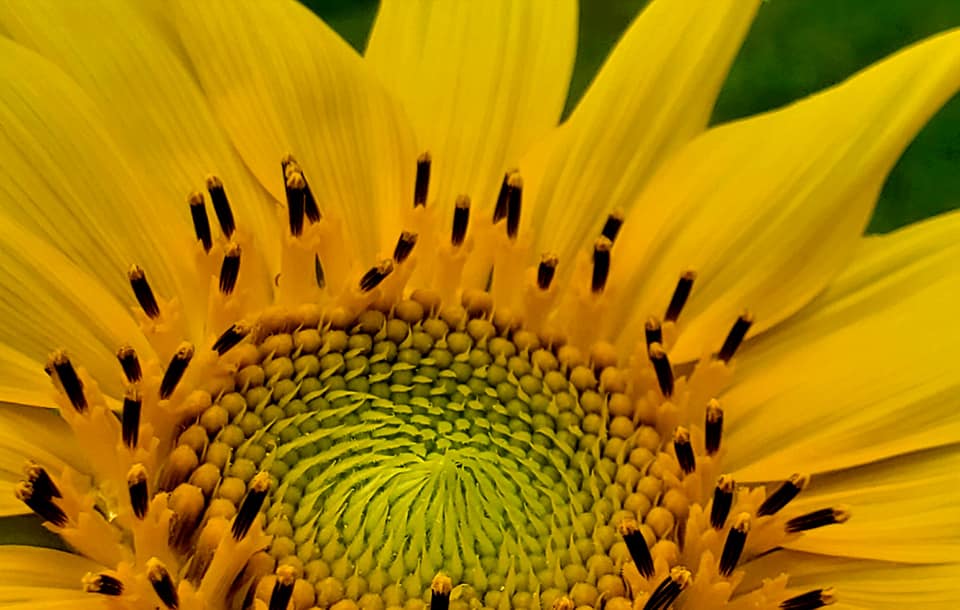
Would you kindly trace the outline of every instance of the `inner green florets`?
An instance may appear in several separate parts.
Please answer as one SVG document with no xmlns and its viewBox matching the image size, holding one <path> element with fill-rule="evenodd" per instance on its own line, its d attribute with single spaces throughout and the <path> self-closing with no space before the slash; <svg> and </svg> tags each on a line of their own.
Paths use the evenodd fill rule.
<svg viewBox="0 0 960 610">
<path fill-rule="evenodd" d="M 370 310 L 341 330 L 325 326 L 269 336 L 258 345 L 261 360 L 236 372 L 236 391 L 220 396 L 181 437 L 181 444 L 205 448 L 190 481 L 210 493 L 223 512 L 239 505 L 254 474 L 269 472 L 273 481 L 266 505 L 266 532 L 274 537 L 268 553 L 313 587 L 313 604 L 325 608 L 348 598 L 362 608 L 415 607 L 429 596 L 430 581 L 440 570 L 462 587 L 457 598 L 490 607 L 550 607 L 551 599 L 568 594 L 579 606 L 626 595 L 620 569 L 630 558 L 616 527 L 625 518 L 637 519 L 650 545 L 671 533 L 673 517 L 656 506 L 662 481 L 646 472 L 661 442 L 657 432 L 632 420 L 624 373 L 613 367 L 599 368 L 573 351 L 544 345 L 534 333 L 496 326 L 486 315 L 471 316 L 459 306 L 433 314 L 414 301 L 405 301 L 386 313 Z"/>
</svg>

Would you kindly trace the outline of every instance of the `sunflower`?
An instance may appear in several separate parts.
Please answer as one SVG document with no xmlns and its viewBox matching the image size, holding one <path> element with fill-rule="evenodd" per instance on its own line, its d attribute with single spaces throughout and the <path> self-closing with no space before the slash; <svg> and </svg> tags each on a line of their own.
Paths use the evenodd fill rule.
<svg viewBox="0 0 960 610">
<path fill-rule="evenodd" d="M 8 607 L 144 609 L 624 608 L 677 609 L 956 608 L 958 603 L 958 346 L 960 214 L 948 214 L 884 236 L 861 237 L 886 174 L 917 131 L 960 86 L 960 31 L 934 36 L 815 96 L 767 114 L 707 129 L 718 89 L 758 7 L 758 0 L 655 0 L 636 18 L 570 117 L 558 125 L 575 55 L 577 9 L 574 1 L 384 2 L 362 59 L 305 8 L 291 1 L 142 3 L 32 1 L 0 8 L 0 212 L 4 228 L 0 248 L 0 454 L 3 515 L 37 513 L 61 547 L 0 546 L 0 600 Z"/>
</svg>

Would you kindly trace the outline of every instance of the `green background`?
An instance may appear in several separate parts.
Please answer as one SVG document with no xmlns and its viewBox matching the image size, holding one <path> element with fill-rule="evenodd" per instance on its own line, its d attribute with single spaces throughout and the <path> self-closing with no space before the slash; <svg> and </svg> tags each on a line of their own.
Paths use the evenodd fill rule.
<svg viewBox="0 0 960 610">
<path fill-rule="evenodd" d="M 769 0 L 763 4 L 719 98 L 712 122 L 717 123 L 772 109 L 836 83 L 860 69 L 909 44 L 937 32 L 960 25 L 960 3 L 956 0 Z M 953 99 L 920 134 L 893 171 L 880 198 L 870 231 L 884 232 L 925 217 L 960 207 L 960 99 Z M 577 101 L 609 51 L 647 0 L 581 0 L 579 46 L 568 109 Z M 377 0 L 303 0 L 357 48 L 362 50 L 376 11 Z"/>
<path fill-rule="evenodd" d="M 948 28 L 960 26 L 960 3 L 956 0 L 770 0 L 764 3 L 721 94 L 712 121 L 718 123 L 775 108 L 835 83 L 901 47 Z M 920 134 L 893 171 L 882 194 L 870 230 L 881 232 L 960 206 L 960 98 L 949 103 Z M 581 0 L 579 50 L 567 109 L 576 102 L 614 44 L 646 0 Z M 377 0 L 305 0 L 306 4 L 327 21 L 355 47 L 362 50 L 377 8 Z M 35 517 L 27 516 L 0 521 L 0 539 L 5 543 L 24 543 L 60 546 L 59 540 L 41 528 Z"/>
</svg>

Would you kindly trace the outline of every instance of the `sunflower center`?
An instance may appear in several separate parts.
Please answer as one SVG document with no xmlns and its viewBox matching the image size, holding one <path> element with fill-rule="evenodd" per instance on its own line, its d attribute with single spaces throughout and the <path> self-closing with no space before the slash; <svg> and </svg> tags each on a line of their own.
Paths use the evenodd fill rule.
<svg viewBox="0 0 960 610">
<path fill-rule="evenodd" d="M 256 357 L 237 370 L 234 391 L 221 395 L 180 438 L 180 445 L 206 449 L 190 480 L 213 496 L 238 508 L 257 472 L 268 472 L 272 483 L 265 505 L 271 555 L 312 586 L 323 608 L 346 598 L 364 604 L 376 597 L 391 605 L 429 598 L 432 579 L 441 570 L 487 606 L 531 607 L 536 595 L 547 608 L 561 595 L 570 595 L 580 605 L 625 594 L 617 569 L 628 553 L 616 529 L 625 520 L 641 522 L 651 543 L 669 534 L 675 521 L 668 509 L 653 508 L 663 481 L 645 472 L 660 444 L 659 433 L 628 418 L 633 405 L 625 393 L 626 374 L 615 366 L 594 366 L 565 349 L 558 351 L 523 329 L 499 328 L 483 313 L 456 307 L 439 310 L 411 298 L 384 312 L 369 309 L 343 328 L 324 326 L 268 336 L 256 346 Z"/>
</svg>

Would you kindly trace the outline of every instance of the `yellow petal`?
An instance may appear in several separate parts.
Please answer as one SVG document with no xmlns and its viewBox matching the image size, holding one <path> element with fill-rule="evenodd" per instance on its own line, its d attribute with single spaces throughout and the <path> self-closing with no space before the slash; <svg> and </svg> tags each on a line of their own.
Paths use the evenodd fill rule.
<svg viewBox="0 0 960 610">
<path fill-rule="evenodd" d="M 735 318 L 746 307 L 755 314 L 754 333 L 768 328 L 803 306 L 846 265 L 869 217 L 883 180 L 906 145 L 936 110 L 960 88 L 960 30 L 925 40 L 862 72 L 841 85 L 779 111 L 709 130 L 683 149 L 657 172 L 627 220 L 613 254 L 610 284 L 617 285 L 622 296 L 619 315 L 610 317 L 618 323 L 664 312 L 680 274 L 691 268 L 700 274 L 679 323 L 681 335 L 671 357 L 678 361 L 700 355 L 702 349 L 718 349 Z"/>
<path fill-rule="evenodd" d="M 734 386 L 722 397 L 730 418 L 727 467 L 737 471 L 742 480 L 777 480 L 799 470 L 814 472 L 835 470 L 960 441 L 960 411 L 956 407 L 956 397 L 960 392 L 960 373 L 953 356 L 960 348 L 960 325 L 956 324 L 955 300 L 960 291 L 960 270 L 955 263 L 960 253 L 960 213 L 952 213 L 886 236 L 865 238 L 852 265 L 820 296 L 794 318 L 744 347 L 736 362 Z"/>
<path fill-rule="evenodd" d="M 62 551 L 28 546 L 0 546 L 0 602 L 7 608 L 20 606 L 19 602 L 42 601 L 41 607 L 66 607 L 66 603 L 72 600 L 78 607 L 100 607 L 98 603 L 92 606 L 83 604 L 96 596 L 83 592 L 80 581 L 86 573 L 99 571 L 103 567 L 83 557 Z"/>
<path fill-rule="evenodd" d="M 913 563 L 943 563 L 956 560 L 960 553 L 960 528 L 957 523 L 960 489 L 957 485 L 957 474 L 960 469 L 960 444 L 896 457 L 877 463 L 815 477 L 810 486 L 789 506 L 804 513 L 823 508 L 845 504 L 851 506 L 852 518 L 841 526 L 827 527 L 810 531 L 786 546 L 791 549 L 821 554 Z"/>
<path fill-rule="evenodd" d="M 247 170 L 212 113 L 199 86 L 162 32 L 158 23 L 140 12 L 161 4 L 157 2 L 127 3 L 99 0 L 72 2 L 40 0 L 0 4 L 0 22 L 10 37 L 42 55 L 66 72 L 110 120 L 105 126 L 121 147 L 127 163 L 138 168 L 141 182 L 152 182 L 160 195 L 149 203 L 164 220 L 154 231 L 161 232 L 167 244 L 188 243 L 194 235 L 186 199 L 192 191 L 203 189 L 205 176 L 215 172 L 225 183 L 239 225 L 250 233 L 273 240 L 276 217 L 271 200 Z M 267 254 L 278 255 L 277 249 L 266 249 Z"/>
<path fill-rule="evenodd" d="M 431 152 L 433 160 L 430 195 L 431 203 L 452 211 L 456 195 L 466 193 L 478 204 L 482 218 L 492 213 L 497 192 L 505 170 L 516 165 L 525 149 L 555 126 L 565 103 L 576 48 L 577 5 L 570 0 L 456 2 L 427 0 L 393 0 L 382 3 L 365 56 L 383 82 L 402 100 L 416 130 L 420 147 Z"/>
<path fill-rule="evenodd" d="M 408 123 L 399 109 L 354 51 L 304 6 L 291 0 L 264 2 L 191 1 L 179 2 L 176 27 L 216 115 L 254 174 L 278 200 L 284 200 L 280 161 L 286 153 L 294 154 L 304 169 L 322 211 L 340 216 L 351 230 L 350 241 L 358 246 L 354 255 L 371 261 L 378 248 L 396 241 L 400 228 L 395 217 L 401 206 L 412 206 L 413 179 L 417 153 Z"/>
<path fill-rule="evenodd" d="M 608 212 L 617 208 L 631 213 L 640 191 L 662 160 L 705 128 L 721 84 L 755 14 L 760 0 L 723 0 L 708 2 L 691 2 L 684 0 L 654 0 L 643 10 L 621 39 L 570 117 L 551 140 L 543 158 L 526 160 L 522 168 L 525 174 L 530 170 L 530 199 L 535 204 L 524 220 L 538 236 L 536 252 L 551 251 L 558 254 L 561 262 L 558 274 L 573 268 L 574 254 L 590 247 Z"/>
<path fill-rule="evenodd" d="M 55 410 L 19 407 L 14 405 L 0 404 L 0 516 L 31 513 L 30 508 L 14 497 L 14 485 L 24 478 L 22 467 L 28 459 L 33 460 L 55 475 L 59 474 L 66 464 L 83 472 L 85 462 L 68 426 Z"/>
</svg>

